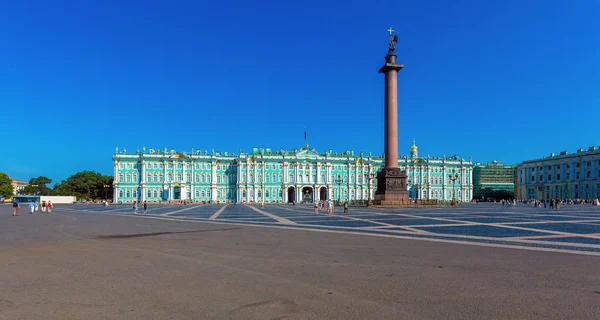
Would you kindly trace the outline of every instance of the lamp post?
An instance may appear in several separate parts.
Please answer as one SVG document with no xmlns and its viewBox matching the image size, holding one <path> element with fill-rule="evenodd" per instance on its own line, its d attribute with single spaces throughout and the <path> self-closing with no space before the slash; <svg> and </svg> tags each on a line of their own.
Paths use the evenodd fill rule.
<svg viewBox="0 0 600 320">
<path fill-rule="evenodd" d="M 341 184 L 344 181 L 340 178 L 342 177 L 338 174 L 338 178 L 335 181 L 335 182 L 338 186 L 338 206 L 340 202 L 340 198 L 341 188 L 340 190 Z"/>
<path fill-rule="evenodd" d="M 108 199 L 108 188 L 110 188 L 110 186 L 106 184 L 104 186 L 104 199 Z"/>
<path fill-rule="evenodd" d="M 415 202 L 418 202 L 419 198 L 419 185 L 420 184 L 416 183 L 414 185 L 416 191 L 415 194 L 416 192 L 415 197 Z"/>
<path fill-rule="evenodd" d="M 372 207 L 373 205 L 373 203 L 370 196 L 372 194 L 370 193 L 371 187 L 371 180 L 374 179 L 375 175 L 372 173 L 368 173 L 363 175 L 368 182 L 368 201 L 367 205 L 368 207 Z"/>
<path fill-rule="evenodd" d="M 456 181 L 459 177 L 458 174 L 453 175 L 451 174 L 448 176 L 451 181 L 452 181 L 453 185 L 453 195 L 451 205 L 456 206 L 457 204 L 455 190 L 455 185 Z"/>
</svg>

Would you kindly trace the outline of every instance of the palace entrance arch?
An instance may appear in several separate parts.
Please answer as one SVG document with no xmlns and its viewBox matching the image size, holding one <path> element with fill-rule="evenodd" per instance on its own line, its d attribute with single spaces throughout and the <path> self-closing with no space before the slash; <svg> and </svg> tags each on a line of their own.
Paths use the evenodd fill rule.
<svg viewBox="0 0 600 320">
<path fill-rule="evenodd" d="M 327 188 L 325 187 L 321 187 L 319 191 L 319 199 L 322 200 L 327 200 Z"/>
<path fill-rule="evenodd" d="M 287 202 L 290 203 L 294 202 L 295 200 L 295 188 L 293 187 L 289 187 L 287 190 Z"/>
<path fill-rule="evenodd" d="M 313 201 L 313 188 L 309 187 L 304 187 L 302 190 L 302 201 L 305 203 L 312 203 Z"/>
</svg>

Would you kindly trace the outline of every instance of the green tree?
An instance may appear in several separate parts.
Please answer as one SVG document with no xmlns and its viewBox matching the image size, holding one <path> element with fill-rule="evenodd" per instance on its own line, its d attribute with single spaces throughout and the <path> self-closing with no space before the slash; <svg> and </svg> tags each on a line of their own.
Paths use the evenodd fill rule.
<svg viewBox="0 0 600 320">
<path fill-rule="evenodd" d="M 112 176 L 106 176 L 93 171 L 80 171 L 58 184 L 54 185 L 54 191 L 56 195 L 72 195 L 82 199 L 102 199 L 106 196 L 112 199 Z"/>
<path fill-rule="evenodd" d="M 48 187 L 47 184 L 51 184 L 52 180 L 48 178 L 43 176 L 38 176 L 40 177 L 30 179 L 29 185 L 22 189 L 21 194 L 28 195 L 53 195 L 53 190 Z"/>
<path fill-rule="evenodd" d="M 13 192 L 12 179 L 6 174 L 2 172 L 0 172 L 0 196 L 6 199 L 9 198 L 13 197 Z"/>
</svg>

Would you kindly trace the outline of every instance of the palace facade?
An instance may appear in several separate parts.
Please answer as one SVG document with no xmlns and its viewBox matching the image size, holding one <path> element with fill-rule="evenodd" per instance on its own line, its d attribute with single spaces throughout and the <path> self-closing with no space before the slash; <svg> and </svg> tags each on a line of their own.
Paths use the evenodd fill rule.
<svg viewBox="0 0 600 320">
<path fill-rule="evenodd" d="M 564 151 L 557 155 L 552 153 L 547 157 L 539 159 L 525 161 L 516 167 L 516 197 L 523 199 L 536 199 L 540 200 L 553 198 L 570 199 L 578 198 L 589 199 L 600 198 L 600 149 L 593 146 L 586 149 L 579 149 L 573 154 Z"/>
<path fill-rule="evenodd" d="M 383 157 L 376 157 L 347 151 L 343 153 L 334 153 L 330 150 L 322 154 L 307 146 L 289 151 L 255 148 L 249 153 L 230 154 L 226 152 L 193 151 L 189 153 L 154 149 L 137 151 L 133 154 L 117 150 L 112 158 L 114 165 L 114 202 L 149 201 L 154 202 L 174 200 L 225 202 L 309 202 L 325 199 L 359 201 L 373 199 L 377 184 L 375 180 L 376 172 L 384 166 Z M 417 145 L 413 144 L 410 154 L 398 158 L 400 169 L 407 171 L 409 192 L 413 199 L 429 199 L 471 201 L 473 191 L 472 178 L 473 163 L 458 157 L 418 157 Z"/>
</svg>

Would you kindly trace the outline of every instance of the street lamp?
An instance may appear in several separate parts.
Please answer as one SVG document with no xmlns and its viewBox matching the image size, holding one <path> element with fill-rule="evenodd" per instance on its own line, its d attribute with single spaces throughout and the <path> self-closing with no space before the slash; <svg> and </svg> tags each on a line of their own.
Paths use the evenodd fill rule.
<svg viewBox="0 0 600 320">
<path fill-rule="evenodd" d="M 341 184 L 343 181 L 340 175 L 338 173 L 338 177 L 335 181 L 335 182 L 338 186 L 338 205 L 340 202 L 340 194 L 341 188 L 340 190 Z"/>
<path fill-rule="evenodd" d="M 107 199 L 107 193 L 108 189 L 110 186 L 105 184 L 105 185 L 102 186 L 105 188 L 105 199 Z"/>
<path fill-rule="evenodd" d="M 416 191 L 416 195 L 415 200 L 418 201 L 419 199 L 419 185 L 420 184 L 416 183 L 414 185 Z"/>
<path fill-rule="evenodd" d="M 458 174 L 453 175 L 451 174 L 448 176 L 451 181 L 452 181 L 453 185 L 453 195 L 451 205 L 455 206 L 456 205 L 457 205 L 455 190 L 455 185 L 456 181 L 459 177 Z"/>
<path fill-rule="evenodd" d="M 370 195 L 371 195 L 370 188 L 371 190 L 371 180 L 375 177 L 374 173 L 368 173 L 363 175 L 368 182 L 368 201 L 367 205 L 368 207 L 372 207 L 373 205 Z"/>
</svg>

